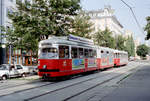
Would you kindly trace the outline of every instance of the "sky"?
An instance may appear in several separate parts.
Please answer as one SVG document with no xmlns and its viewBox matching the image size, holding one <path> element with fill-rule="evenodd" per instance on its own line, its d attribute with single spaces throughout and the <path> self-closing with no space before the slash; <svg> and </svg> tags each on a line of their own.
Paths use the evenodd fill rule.
<svg viewBox="0 0 150 101">
<path fill-rule="evenodd" d="M 122 2 L 120 1 L 122 0 L 81 0 L 81 5 L 84 11 L 85 10 L 93 10 L 104 9 L 105 4 L 106 5 L 109 5 L 113 8 L 111 9 L 115 9 L 115 12 L 114 13 L 117 18 L 124 27 L 125 30 L 129 30 L 133 32 L 134 34 L 134 39 L 139 39 L 141 43 L 144 43 L 145 42 L 144 39 L 146 35 L 146 31 L 145 33 L 142 33 L 139 27 L 138 27 L 136 22 L 132 15 L 131 10 Z M 150 16 L 150 0 L 124 0 L 127 4 L 131 6 L 135 14 L 140 25 L 143 30 L 147 22 L 146 21 L 146 17 L 149 16 Z M 149 42 L 150 44 L 150 41 Z"/>
</svg>

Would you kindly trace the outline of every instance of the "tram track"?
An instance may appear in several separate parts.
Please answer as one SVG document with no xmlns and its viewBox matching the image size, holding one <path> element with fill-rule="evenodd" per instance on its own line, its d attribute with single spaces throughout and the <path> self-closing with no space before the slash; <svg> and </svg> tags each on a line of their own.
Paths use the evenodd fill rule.
<svg viewBox="0 0 150 101">
<path fill-rule="evenodd" d="M 38 95 L 25 99 L 24 100 L 24 101 L 28 101 L 39 98 L 39 97 L 47 95 L 58 91 L 61 90 L 71 87 L 75 86 L 79 84 L 84 83 L 88 81 L 96 79 L 100 77 L 105 77 L 112 73 L 113 72 L 108 73 L 107 75 L 103 76 L 99 76 L 92 78 L 79 82 L 73 84 L 63 87 L 50 91 L 48 91 L 44 93 Z M 66 101 L 70 99 L 83 93 L 96 87 L 106 83 L 114 79 L 123 75 L 124 73 L 121 74 L 116 76 L 115 76 L 109 79 L 105 80 L 104 81 L 93 86 L 80 92 L 69 97 L 63 100 L 64 101 Z M 135 69 L 134 67 L 133 69 L 127 70 L 130 71 L 131 71 Z"/>
<path fill-rule="evenodd" d="M 22 86 L 29 84 L 39 83 L 38 82 L 40 81 L 38 80 L 39 81 L 34 81 L 26 83 L 17 84 L 15 85 L 5 85 L 1 86 L 0 90 L 3 90 L 6 89 L 4 90 L 17 87 Z"/>
<path fill-rule="evenodd" d="M 114 79 L 116 79 L 116 78 L 121 76 L 122 74 L 115 76 L 107 80 L 97 84 L 91 87 L 80 92 L 73 95 L 62 100 L 63 101 L 67 101 L 79 95 L 92 89 L 96 87 L 106 83 Z"/>
<path fill-rule="evenodd" d="M 103 84 L 110 82 L 111 80 L 116 79 L 122 76 L 123 75 L 126 74 L 126 76 L 125 77 L 129 75 L 132 75 L 133 74 L 132 71 L 136 72 L 139 69 L 134 68 L 129 70 L 129 71 L 126 71 L 125 73 L 118 75 L 106 80 L 107 80 L 97 84 L 93 86 L 80 92 L 77 93 L 73 95 L 62 100 L 62 101 L 69 101 L 71 99 L 78 96 L 99 86 L 103 85 Z M 129 74 L 126 74 L 126 72 L 131 72 Z M 139 68 L 140 66 L 138 66 Z M 116 82 L 118 84 L 118 82 Z M 134 70 L 135 70 L 135 71 Z M 120 81 L 119 81 L 120 82 Z"/>
<path fill-rule="evenodd" d="M 75 83 L 72 84 L 64 87 L 61 87 L 57 89 L 50 91 L 45 92 L 47 93 L 42 93 L 38 95 L 35 95 L 34 97 L 34 94 L 32 98 L 32 96 L 25 99 L 24 101 L 27 101 L 38 98 L 38 97 L 53 93 L 54 92 L 65 89 L 66 88 L 74 86 L 79 84 L 85 82 L 96 79 L 98 78 L 107 76 L 113 72 L 117 70 L 114 69 L 113 71 L 107 71 L 105 73 L 103 72 L 99 74 L 101 75 L 97 76 L 91 78 L 90 76 L 90 79 L 83 80 L 79 82 Z M 43 87 L 49 87 L 51 85 L 59 83 L 60 82 L 52 82 L 54 83 L 50 82 L 52 83 L 45 84 L 38 86 L 34 87 L 21 90 L 17 91 L 15 91 L 11 93 L 0 95 L 0 97 L 2 97 L 9 96 L 9 95 L 13 96 L 13 94 L 20 94 L 26 91 L 30 91 L 31 93 L 35 88 L 35 90 Z M 126 69 L 124 68 L 120 68 L 120 70 Z M 81 76 L 84 78 L 86 78 L 86 76 Z M 107 75 L 102 75 L 106 73 L 107 72 Z M 72 78 L 75 80 L 77 79 Z M 133 69 L 135 69 L 134 67 Z M 131 68 L 130 70 L 132 70 Z"/>
<path fill-rule="evenodd" d="M 23 92 L 34 89 L 43 87 L 47 86 L 58 83 L 60 82 L 50 82 L 52 83 L 45 84 L 38 86 L 34 87 L 21 90 L 17 91 L 15 91 L 12 93 L 0 95 L 0 97 L 2 97 L 14 94 Z M 98 77 L 90 78 L 90 79 L 79 82 L 77 84 L 84 82 L 95 79 L 101 76 L 96 76 Z M 74 85 L 69 85 L 71 86 L 76 85 L 76 84 L 72 84 Z M 73 79 L 75 79 L 74 77 Z M 26 85 L 25 83 L 24 85 Z M 85 76 L 84 75 L 84 77 L 85 77 Z M 23 85 L 22 84 L 22 86 L 23 86 Z M 58 90 L 59 90 L 59 89 L 58 88 Z M 57 91 L 57 90 L 56 89 L 56 91 Z"/>
<path fill-rule="evenodd" d="M 28 89 L 18 90 L 18 91 L 14 91 L 15 92 L 9 93 L 9 94 L 2 94 L 2 95 L 0 95 L 0 97 L 8 96 L 8 95 L 16 94 L 16 93 L 21 93 L 21 92 L 24 92 L 29 90 L 36 89 L 36 88 L 41 88 L 42 87 L 48 86 L 53 84 L 59 83 L 59 82 L 51 82 L 47 84 L 43 84 L 39 86 L 33 87 L 32 88 L 27 88 Z M 9 87 L 5 89 L 5 88 L 0 89 L 1 92 L 2 90 L 6 90 L 11 88 L 14 88 L 19 86 L 21 87 L 21 86 L 24 86 L 28 84 L 36 84 L 38 81 L 35 82 L 31 82 L 32 83 L 18 84 L 18 85 L 14 85 L 15 86 Z M 93 78 L 88 79 L 80 82 L 79 83 L 84 82 L 95 79 L 97 78 L 100 77 L 100 76 L 97 76 Z M 82 75 L 81 76 L 79 75 L 79 76 L 76 76 L 76 77 L 74 76 L 72 79 L 69 80 L 75 79 L 79 77 L 87 77 Z M 101 76 L 102 77 L 102 76 Z"/>
<path fill-rule="evenodd" d="M 21 90 L 12 92 L 12 93 L 0 95 L 0 97 L 2 97 L 14 94 L 23 92 L 34 89 L 46 86 L 54 84 L 56 82 L 50 82 L 52 83 L 45 84 L 39 85 L 41 86 L 36 86 L 34 87 Z M 24 85 L 26 85 L 25 83 Z M 23 86 L 23 85 L 22 84 L 22 86 Z"/>
<path fill-rule="evenodd" d="M 60 83 L 58 82 L 49 82 L 51 83 L 41 85 L 39 86 L 34 87 L 21 90 L 15 91 L 11 93 L 7 94 L 4 94 L 0 95 L 0 97 L 8 96 L 11 95 L 23 92 L 30 90 L 34 90 L 33 89 L 45 87 L 53 84 Z M 68 86 L 66 88 L 70 86 L 71 86 L 82 83 L 83 82 L 89 81 L 100 77 L 105 77 L 103 76 L 98 76 L 85 80 L 82 81 Z M 108 74 L 104 76 L 106 76 L 110 74 L 111 72 Z M 19 85 L 22 86 L 27 84 L 22 84 L 24 85 Z M 79 76 L 76 78 L 80 77 L 82 76 Z M 85 77 L 87 76 L 83 76 L 81 77 Z M 56 90 L 57 92 L 59 89 Z M 73 78 L 74 79 L 77 77 Z M 72 80 L 72 79 L 71 78 L 71 80 Z M 31 84 L 32 84 L 32 83 L 31 82 Z M 6 90 L 6 89 L 5 88 L 5 90 Z M 60 89 L 60 90 L 61 90 L 62 89 Z M 52 90 L 52 92 L 53 92 L 53 91 Z M 54 90 L 54 91 L 55 91 L 55 90 Z"/>
</svg>

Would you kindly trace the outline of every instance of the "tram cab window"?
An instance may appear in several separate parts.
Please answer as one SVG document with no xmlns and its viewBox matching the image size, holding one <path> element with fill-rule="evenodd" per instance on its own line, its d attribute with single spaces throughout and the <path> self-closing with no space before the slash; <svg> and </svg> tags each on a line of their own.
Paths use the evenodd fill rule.
<svg viewBox="0 0 150 101">
<path fill-rule="evenodd" d="M 79 48 L 79 58 L 84 58 L 84 53 L 83 48 Z"/>
<path fill-rule="evenodd" d="M 59 58 L 69 58 L 69 46 L 59 46 Z"/>
<path fill-rule="evenodd" d="M 43 48 L 42 50 L 42 54 L 40 54 L 39 58 L 56 58 L 58 56 L 57 49 L 52 47 L 48 48 Z"/>
<path fill-rule="evenodd" d="M 55 48 L 43 48 L 42 51 L 44 53 L 57 53 L 57 49 Z"/>
<path fill-rule="evenodd" d="M 78 48 L 74 47 L 72 47 L 71 50 L 71 57 L 74 58 L 78 58 Z"/>
</svg>

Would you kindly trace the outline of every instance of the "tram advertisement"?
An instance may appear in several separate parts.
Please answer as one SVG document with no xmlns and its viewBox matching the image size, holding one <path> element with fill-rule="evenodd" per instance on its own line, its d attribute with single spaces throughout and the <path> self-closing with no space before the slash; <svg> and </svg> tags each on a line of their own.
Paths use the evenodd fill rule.
<svg viewBox="0 0 150 101">
<path fill-rule="evenodd" d="M 96 67 L 96 59 L 92 58 L 93 59 L 88 59 L 88 67 Z"/>
<path fill-rule="evenodd" d="M 86 67 L 84 65 L 85 61 L 84 59 L 72 59 L 72 69 L 81 69 Z"/>
</svg>

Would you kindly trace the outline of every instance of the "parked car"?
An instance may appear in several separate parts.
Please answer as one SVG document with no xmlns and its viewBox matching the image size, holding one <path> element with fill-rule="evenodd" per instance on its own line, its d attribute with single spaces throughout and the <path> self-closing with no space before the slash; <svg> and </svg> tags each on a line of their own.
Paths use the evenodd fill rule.
<svg viewBox="0 0 150 101">
<path fill-rule="evenodd" d="M 10 74 L 9 69 L 9 65 L 0 65 L 0 79 L 6 80 L 9 76 Z"/>
<path fill-rule="evenodd" d="M 129 59 L 129 61 L 134 61 L 135 59 L 135 57 L 130 56 Z"/>
<path fill-rule="evenodd" d="M 4 65 L 0 65 L 0 79 L 6 80 L 7 79 L 13 77 L 17 77 L 21 76 L 25 77 L 28 72 L 28 70 L 24 68 L 25 67 L 19 64 L 12 65 L 6 64 L 2 64 Z"/>
</svg>

